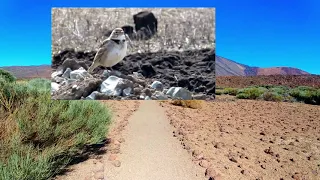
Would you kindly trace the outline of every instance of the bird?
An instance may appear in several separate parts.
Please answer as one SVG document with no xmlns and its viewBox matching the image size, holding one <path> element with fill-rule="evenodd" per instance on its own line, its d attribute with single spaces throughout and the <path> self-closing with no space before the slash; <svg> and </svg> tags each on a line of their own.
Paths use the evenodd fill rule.
<svg viewBox="0 0 320 180">
<path fill-rule="evenodd" d="M 131 48 L 133 48 L 132 43 L 130 39 L 127 34 L 125 34 L 122 28 L 115 28 L 107 39 L 103 41 L 101 45 L 99 47 L 97 52 L 91 65 L 88 69 L 88 72 L 92 74 L 93 70 L 99 66 L 110 67 L 112 70 L 112 66 L 116 65 L 118 63 L 123 60 L 127 53 L 127 45 L 129 44 Z"/>
</svg>

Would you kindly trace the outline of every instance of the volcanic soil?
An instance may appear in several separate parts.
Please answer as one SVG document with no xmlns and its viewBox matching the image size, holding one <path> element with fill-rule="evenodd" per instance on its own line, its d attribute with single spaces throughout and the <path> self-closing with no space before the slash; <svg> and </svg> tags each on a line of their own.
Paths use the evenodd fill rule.
<svg viewBox="0 0 320 180">
<path fill-rule="evenodd" d="M 246 100 L 238 100 L 231 97 L 217 96 L 216 101 L 208 102 L 204 102 L 202 108 L 198 109 L 183 108 L 179 106 L 175 106 L 167 102 L 162 102 L 161 105 L 165 108 L 168 118 L 175 129 L 172 135 L 177 137 L 181 142 L 181 146 L 189 152 L 190 156 L 193 156 L 193 161 L 203 167 L 207 168 L 206 173 L 207 177 L 221 175 L 221 179 L 241 179 L 245 180 L 256 179 L 262 180 L 279 179 L 308 179 L 313 180 L 320 179 L 320 106 L 309 105 L 298 103 L 273 102 Z"/>
<path fill-rule="evenodd" d="M 214 95 L 215 91 L 215 53 L 214 49 L 206 48 L 208 49 L 179 51 L 161 51 L 153 53 L 139 53 L 131 54 L 125 57 L 124 60 L 112 67 L 112 69 L 120 72 L 125 75 L 129 75 L 135 72 L 141 73 L 145 77 L 144 83 L 149 84 L 156 80 L 161 82 L 165 88 L 169 89 L 171 87 L 183 87 L 194 93 L 210 95 Z M 86 71 L 93 61 L 96 51 L 84 52 L 81 51 L 77 52 L 72 49 L 67 49 L 53 56 L 52 63 L 53 72 L 54 71 L 61 68 L 64 70 L 69 67 L 73 70 L 75 70 L 82 66 Z M 100 66 L 95 69 L 93 73 L 96 78 L 103 80 L 103 72 L 106 68 Z M 64 86 L 60 88 L 61 92 L 65 92 L 69 86 Z M 73 64 L 63 63 L 67 60 L 74 60 Z M 76 81 L 75 84 L 80 82 Z M 96 89 L 92 89 L 93 92 Z"/>
<path fill-rule="evenodd" d="M 283 85 L 288 87 L 307 86 L 318 88 L 320 88 L 320 75 L 269 75 L 267 76 L 217 76 L 216 79 L 217 87 L 221 87 L 226 88 L 226 87 L 237 88 L 243 88 L 248 86 L 257 85 Z"/>
</svg>

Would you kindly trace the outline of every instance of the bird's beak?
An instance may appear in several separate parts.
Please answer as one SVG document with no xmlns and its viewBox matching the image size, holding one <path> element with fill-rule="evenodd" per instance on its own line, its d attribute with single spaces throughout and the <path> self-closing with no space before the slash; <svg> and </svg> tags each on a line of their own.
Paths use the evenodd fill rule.
<svg viewBox="0 0 320 180">
<path fill-rule="evenodd" d="M 125 35 L 128 41 L 128 45 L 129 44 L 132 49 L 133 47 L 132 42 L 128 35 L 126 33 Z"/>
</svg>

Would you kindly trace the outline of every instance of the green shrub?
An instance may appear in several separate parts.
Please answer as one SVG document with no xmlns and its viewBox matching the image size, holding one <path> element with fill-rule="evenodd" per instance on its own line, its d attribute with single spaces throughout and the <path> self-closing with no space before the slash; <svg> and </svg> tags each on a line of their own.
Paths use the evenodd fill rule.
<svg viewBox="0 0 320 180">
<path fill-rule="evenodd" d="M 6 83 L 7 83 L 5 79 L 2 77 L 0 77 L 0 87 L 4 86 L 5 84 Z"/>
<path fill-rule="evenodd" d="M 238 89 L 236 88 L 224 88 L 223 93 L 224 94 L 226 94 L 236 96 L 238 91 Z"/>
<path fill-rule="evenodd" d="M 236 97 L 240 99 L 256 99 L 260 98 L 265 91 L 267 91 L 267 89 L 263 87 L 253 87 L 249 88 L 246 88 L 238 90 L 238 93 Z"/>
<path fill-rule="evenodd" d="M 283 97 L 277 93 L 276 92 L 272 92 L 269 91 L 265 92 L 264 92 L 262 96 L 264 100 L 269 101 L 274 101 L 278 102 L 283 101 Z"/>
<path fill-rule="evenodd" d="M 15 77 L 9 72 L 5 70 L 1 69 L 0 70 L 0 78 L 2 78 L 7 82 L 12 82 L 16 81 L 16 77 Z"/>
<path fill-rule="evenodd" d="M 320 97 L 320 89 L 316 89 L 311 87 L 304 86 L 300 86 L 300 87 L 295 88 L 290 91 L 289 94 L 289 95 L 293 97 L 298 101 L 300 101 L 309 104 L 315 104 L 319 105 L 320 103 L 319 99 Z"/>
<path fill-rule="evenodd" d="M 274 92 L 281 95 L 285 95 L 290 89 L 288 87 L 282 86 L 278 86 L 274 87 L 268 89 L 272 92 Z"/>
<path fill-rule="evenodd" d="M 51 81 L 47 79 L 39 78 L 35 78 L 37 79 L 33 79 L 31 80 L 27 83 L 30 88 L 35 88 L 40 91 L 50 91 L 51 87 Z"/>
<path fill-rule="evenodd" d="M 216 89 L 215 93 L 216 95 L 220 95 L 223 94 L 223 90 L 219 89 Z"/>
<path fill-rule="evenodd" d="M 7 111 L 5 106 L 0 106 L 0 112 L 6 112 L 5 116 L 0 118 L 0 179 L 7 180 L 15 179 L 24 180 L 32 179 L 37 180 L 48 179 L 52 177 L 56 174 L 71 161 L 75 154 L 81 153 L 87 145 L 101 142 L 106 136 L 111 117 L 111 113 L 104 105 L 97 101 L 57 101 L 51 100 L 50 91 L 47 80 L 40 80 L 38 79 L 25 84 L 6 83 L 5 86 L 0 87 L 3 96 L 0 96 L 0 100 L 13 102 L 14 106 L 9 106 L 13 111 Z M 6 128 L 1 127 L 1 122 L 5 122 Z"/>
</svg>

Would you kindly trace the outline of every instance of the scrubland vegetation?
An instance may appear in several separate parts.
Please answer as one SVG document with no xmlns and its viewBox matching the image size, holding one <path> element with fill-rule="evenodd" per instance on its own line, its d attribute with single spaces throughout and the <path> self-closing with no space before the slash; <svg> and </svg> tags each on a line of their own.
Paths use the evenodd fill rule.
<svg viewBox="0 0 320 180">
<path fill-rule="evenodd" d="M 50 94 L 51 84 L 50 80 L 44 79 L 34 79 L 20 83 L 16 81 L 16 78 L 6 71 L 0 70 L 0 180 L 11 180 L 15 179 L 24 180 L 36 180 L 47 179 L 62 171 L 65 166 L 74 160 L 75 155 L 81 156 L 89 145 L 101 142 L 106 138 L 106 134 L 111 120 L 111 112 L 102 104 L 97 101 L 53 101 Z"/>
<path fill-rule="evenodd" d="M 230 95 L 235 96 L 240 99 L 257 99 L 269 101 L 290 102 L 302 102 L 308 104 L 320 105 L 320 89 L 306 86 L 301 86 L 293 88 L 291 88 L 284 86 L 280 86 L 267 85 L 263 86 L 251 86 L 244 88 L 228 88 L 220 89 L 222 88 L 217 88 L 216 93 L 217 95 L 226 94 Z"/>
</svg>

